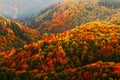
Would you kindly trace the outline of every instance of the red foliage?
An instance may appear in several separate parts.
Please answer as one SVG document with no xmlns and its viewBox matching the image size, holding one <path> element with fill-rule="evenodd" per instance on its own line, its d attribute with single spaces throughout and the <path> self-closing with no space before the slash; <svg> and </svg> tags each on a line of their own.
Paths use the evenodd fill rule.
<svg viewBox="0 0 120 80">
<path fill-rule="evenodd" d="M 6 60 L 7 65 L 9 66 L 14 60 L 13 58 L 10 58 Z"/>
<path fill-rule="evenodd" d="M 56 35 L 54 34 L 50 36 L 48 36 L 46 37 L 42 39 L 42 40 L 46 42 L 53 41 L 57 41 Z"/>
<path fill-rule="evenodd" d="M 83 73 L 83 77 L 85 80 L 89 78 L 90 74 L 90 72 L 86 71 Z"/>
<path fill-rule="evenodd" d="M 115 65 L 113 73 L 120 75 L 120 65 L 116 66 Z"/>
<path fill-rule="evenodd" d="M 60 37 L 66 37 L 66 32 L 62 33 L 61 32 Z"/>
<path fill-rule="evenodd" d="M 118 37 L 114 35 L 113 37 L 112 35 L 112 42 L 117 43 L 118 43 Z"/>
</svg>

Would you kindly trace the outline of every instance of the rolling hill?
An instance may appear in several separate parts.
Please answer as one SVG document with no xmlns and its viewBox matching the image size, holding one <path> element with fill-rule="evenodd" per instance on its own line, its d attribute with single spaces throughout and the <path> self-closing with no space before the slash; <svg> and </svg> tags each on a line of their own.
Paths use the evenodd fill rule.
<svg viewBox="0 0 120 80">
<path fill-rule="evenodd" d="M 10 20 L 5 18 L 6 17 L 0 16 L 0 52 L 4 50 L 7 50 L 13 48 L 17 48 L 22 47 L 26 44 L 33 42 L 39 39 L 40 39 L 40 35 L 39 32 L 38 32 L 35 30 L 30 29 L 22 25 L 17 22 L 13 21 Z"/>
<path fill-rule="evenodd" d="M 64 2 L 60 2 L 52 5 L 39 13 L 38 17 L 31 21 L 26 21 L 24 24 L 25 26 L 15 21 L 6 18 L 0 15 L 0 80 L 119 80 L 120 78 L 120 0 L 64 0 Z M 51 0 L 47 2 L 52 2 Z M 33 0 L 29 0 L 30 2 Z M 11 0 L 4 0 L 9 1 Z M 37 1 L 39 0 L 34 0 Z"/>
<path fill-rule="evenodd" d="M 69 29 L 69 30 L 73 28 L 75 26 L 80 26 L 78 25 L 83 24 L 89 22 L 98 20 L 101 21 L 109 21 L 120 24 L 119 20 L 120 21 L 119 15 L 120 11 L 119 8 L 120 10 L 119 2 L 120 4 L 119 0 L 115 1 L 113 5 L 112 4 L 112 2 L 113 0 L 110 2 L 108 3 L 106 2 L 110 0 L 95 0 L 97 1 L 91 0 L 65 0 L 64 2 L 58 3 L 52 6 L 47 8 L 41 12 L 37 18 L 30 22 L 27 22 L 26 25 L 31 28 L 33 28 L 37 30 L 42 34 L 44 34 L 44 33 L 49 35 L 50 34 L 55 33 L 59 33 Z M 108 7 L 112 5 L 113 7 L 114 8 Z M 107 5 L 108 5 L 108 6 L 104 6 Z M 117 8 L 116 6 L 117 4 Z"/>
<path fill-rule="evenodd" d="M 105 80 L 103 79 L 110 80 L 116 80 L 120 79 L 120 25 L 113 24 L 108 22 L 102 22 L 96 21 L 94 22 L 90 22 L 83 25 L 77 26 L 71 30 L 68 30 L 62 33 L 57 34 L 53 34 L 42 39 L 37 42 L 32 43 L 28 45 L 25 45 L 24 48 L 20 49 L 13 49 L 5 52 L 1 52 L 0 55 L 0 60 L 1 58 L 0 65 L 0 79 L 3 80 L 9 80 L 7 79 L 16 80 L 45 80 L 77 80 L 75 79 L 82 80 L 100 80 L 98 79 Z"/>
</svg>

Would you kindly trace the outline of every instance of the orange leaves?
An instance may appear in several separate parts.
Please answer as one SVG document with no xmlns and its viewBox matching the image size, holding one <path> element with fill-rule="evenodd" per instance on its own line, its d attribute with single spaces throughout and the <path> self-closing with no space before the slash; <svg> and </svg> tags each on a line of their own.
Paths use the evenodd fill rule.
<svg viewBox="0 0 120 80">
<path fill-rule="evenodd" d="M 57 17 L 55 18 L 59 18 L 57 19 L 62 21 L 64 16 L 60 10 L 58 10 Z"/>
<path fill-rule="evenodd" d="M 29 66 L 25 63 L 23 64 L 22 65 L 22 69 L 26 70 L 28 67 Z"/>
<path fill-rule="evenodd" d="M 34 69 L 29 72 L 36 73 L 40 71 L 38 69 Z"/>
<path fill-rule="evenodd" d="M 118 37 L 116 36 L 112 36 L 112 42 L 117 43 L 118 43 Z"/>
<path fill-rule="evenodd" d="M 8 28 L 4 25 L 2 25 L 2 28 L 4 31 L 8 31 Z"/>
<path fill-rule="evenodd" d="M 66 58 L 67 60 L 66 56 L 66 52 L 62 49 L 61 49 L 57 52 L 56 53 L 56 60 L 62 64 L 65 64 L 66 62 Z M 64 58 L 65 58 L 65 59 L 64 60 Z"/>
<path fill-rule="evenodd" d="M 68 70 L 67 68 L 68 72 L 75 72 L 75 68 L 68 68 Z"/>
<path fill-rule="evenodd" d="M 53 35 L 45 37 L 44 39 L 43 37 L 43 41 L 47 42 L 52 41 L 54 42 L 57 41 L 57 38 L 55 34 L 53 34 Z"/>
<path fill-rule="evenodd" d="M 103 32 L 107 32 L 105 33 L 109 32 L 110 29 L 107 27 L 106 26 L 103 30 Z"/>
<path fill-rule="evenodd" d="M 8 58 L 6 61 L 6 63 L 9 67 L 11 64 L 14 60 L 13 58 Z"/>
<path fill-rule="evenodd" d="M 66 52 L 62 49 L 60 49 L 57 53 L 56 51 L 56 56 L 63 57 L 64 57 L 66 56 Z"/>
<path fill-rule="evenodd" d="M 110 77 L 109 80 L 114 80 L 114 79 Z"/>
<path fill-rule="evenodd" d="M 74 48 L 71 48 L 69 49 L 71 53 L 74 51 Z"/>
<path fill-rule="evenodd" d="M 54 52 L 48 52 L 48 57 L 50 57 L 54 55 Z"/>
<path fill-rule="evenodd" d="M 45 41 L 46 42 L 50 41 L 50 37 L 46 37 L 42 39 Z"/>
<path fill-rule="evenodd" d="M 11 67 L 16 67 L 16 62 L 12 62 Z"/>
<path fill-rule="evenodd" d="M 54 60 L 50 58 L 46 58 L 47 67 L 48 66 L 49 66 L 48 70 L 54 70 L 55 68 L 53 61 Z"/>
<path fill-rule="evenodd" d="M 95 39 L 94 34 L 90 33 L 86 33 L 88 34 L 85 34 L 81 36 L 83 38 L 81 39 L 90 40 L 88 39 L 93 40 Z"/>
<path fill-rule="evenodd" d="M 9 51 L 3 51 L 5 52 L 0 52 L 0 55 L 4 57 L 2 58 L 7 57 L 8 57 Z"/>
<path fill-rule="evenodd" d="M 24 53 L 19 53 L 15 56 L 16 58 L 17 59 L 21 59 L 23 57 Z"/>
<path fill-rule="evenodd" d="M 60 37 L 66 37 L 66 32 L 62 33 L 61 32 Z"/>
<path fill-rule="evenodd" d="M 25 70 L 29 67 L 28 66 L 26 62 L 27 61 L 26 58 L 22 58 L 18 61 L 18 65 L 16 65 L 20 68 L 19 69 Z"/>
<path fill-rule="evenodd" d="M 14 55 L 14 54 L 16 51 L 17 50 L 13 48 L 10 52 L 8 56 L 10 56 Z"/>
<path fill-rule="evenodd" d="M 109 43 L 107 46 L 107 50 L 112 50 L 113 48 Z"/>
<path fill-rule="evenodd" d="M 28 52 L 23 55 L 27 58 L 29 58 L 31 56 L 29 52 Z"/>
<path fill-rule="evenodd" d="M 66 53 L 62 48 L 59 52 L 61 53 L 64 58 L 66 55 Z"/>
<path fill-rule="evenodd" d="M 105 45 L 106 44 L 101 44 L 102 49 L 106 51 L 112 51 L 113 50 L 113 46 L 109 45 L 111 44 Z"/>
<path fill-rule="evenodd" d="M 33 44 L 28 44 L 30 45 L 25 46 L 25 48 L 32 52 L 34 51 L 34 47 Z"/>
<path fill-rule="evenodd" d="M 114 65 L 116 63 L 112 62 L 109 62 L 109 65 L 110 67 Z"/>
<path fill-rule="evenodd" d="M 22 58 L 19 63 L 26 63 L 26 58 Z"/>
<path fill-rule="evenodd" d="M 72 30 L 74 31 L 70 31 L 70 34 L 77 34 L 78 31 L 76 30 Z"/>
<path fill-rule="evenodd" d="M 66 63 L 66 60 L 61 57 L 58 57 L 56 58 L 59 63 L 64 64 Z"/>
<path fill-rule="evenodd" d="M 51 36 L 52 41 L 57 41 L 56 35 L 54 34 L 52 35 Z"/>
<path fill-rule="evenodd" d="M 25 70 L 18 70 L 20 71 L 16 71 L 16 75 L 21 75 L 19 74 L 25 73 Z"/>
<path fill-rule="evenodd" d="M 46 61 L 48 66 L 53 65 L 53 60 L 50 58 L 46 58 Z"/>
</svg>

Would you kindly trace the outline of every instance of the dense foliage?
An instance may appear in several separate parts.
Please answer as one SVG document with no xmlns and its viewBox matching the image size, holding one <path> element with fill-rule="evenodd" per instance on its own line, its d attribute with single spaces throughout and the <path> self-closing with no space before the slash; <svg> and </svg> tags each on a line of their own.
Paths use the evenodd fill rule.
<svg viewBox="0 0 120 80">
<path fill-rule="evenodd" d="M 105 79 L 109 80 L 120 79 L 120 31 L 120 27 L 119 25 L 111 24 L 112 23 L 102 22 L 97 21 L 95 22 L 91 22 L 84 25 L 82 25 L 71 30 L 68 30 L 64 32 L 59 34 L 48 36 L 37 42 L 32 43 L 28 45 L 25 45 L 23 49 L 14 49 L 0 53 L 0 79 L 3 80 L 54 80 L 77 80 L 75 79 L 84 80 L 92 80 L 101 79 L 101 80 Z"/>
<path fill-rule="evenodd" d="M 48 33 L 49 34 L 62 32 L 67 30 L 70 29 L 74 28 L 74 26 L 79 26 L 77 25 L 83 24 L 87 22 L 98 20 L 103 21 L 110 21 L 116 23 L 120 23 L 120 21 L 118 20 L 120 20 L 119 16 L 120 10 L 119 11 L 120 6 L 118 6 L 119 4 L 119 0 L 114 0 L 116 1 L 112 0 L 64 0 L 66 1 L 62 3 L 58 3 L 53 6 L 52 6 L 41 12 L 39 16 L 28 24 L 27 26 L 32 27 L 30 28 L 34 28 L 39 31 L 40 31 L 41 34 L 46 33 L 44 34 Z M 117 6 L 117 8 L 114 8 L 112 9 L 106 6 L 110 6 L 113 7 Z"/>
<path fill-rule="evenodd" d="M 31 22 L 26 22 L 25 24 L 32 28 L 34 28 L 37 30 L 30 29 L 22 25 L 17 22 L 9 20 L 2 16 L 0 16 L 0 80 L 119 80 L 120 78 L 120 13 L 119 0 L 66 0 L 62 3 L 58 3 L 49 7 L 41 12 L 37 18 Z M 42 34 L 41 37 L 38 31 Z"/>
<path fill-rule="evenodd" d="M 39 32 L 36 31 L 25 27 L 24 26 L 19 24 L 19 23 L 12 21 L 11 21 L 7 19 L 2 16 L 0 16 L 0 52 L 4 50 L 7 50 L 13 48 L 17 48 L 25 46 L 24 45 L 37 40 L 40 38 Z"/>
</svg>

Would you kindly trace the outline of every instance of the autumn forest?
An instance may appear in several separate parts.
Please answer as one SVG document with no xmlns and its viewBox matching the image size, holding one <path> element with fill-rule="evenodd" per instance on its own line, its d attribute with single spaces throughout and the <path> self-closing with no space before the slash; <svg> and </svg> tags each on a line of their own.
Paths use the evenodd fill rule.
<svg viewBox="0 0 120 80">
<path fill-rule="evenodd" d="M 0 13 L 0 80 L 120 80 L 120 0 L 65 0 L 63 1 L 57 2 L 39 11 L 38 15 L 32 16 L 28 19 L 28 18 L 19 19 L 19 18 L 15 19 L 9 18 Z"/>
</svg>

